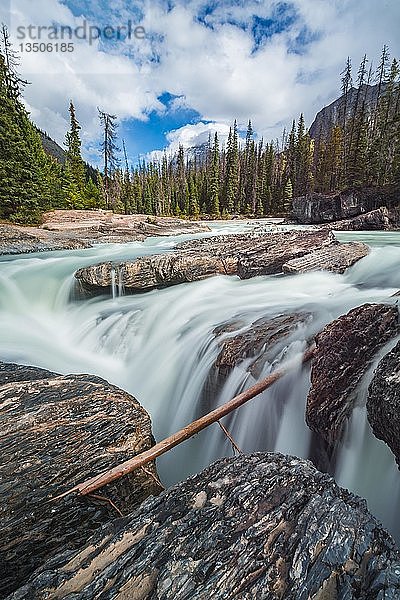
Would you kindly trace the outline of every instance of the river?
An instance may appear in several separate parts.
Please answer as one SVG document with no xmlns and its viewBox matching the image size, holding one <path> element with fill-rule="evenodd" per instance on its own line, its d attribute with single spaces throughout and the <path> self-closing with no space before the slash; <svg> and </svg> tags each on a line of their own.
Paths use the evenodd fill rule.
<svg viewBox="0 0 400 600">
<path fill-rule="evenodd" d="M 280 362 L 297 361 L 297 368 L 268 390 L 225 421 L 242 451 L 273 450 L 308 458 L 311 436 L 304 422 L 304 407 L 309 385 L 309 369 L 301 367 L 300 358 L 310 338 L 326 324 L 352 308 L 367 302 L 389 301 L 390 296 L 400 289 L 400 233 L 345 232 L 336 234 L 340 240 L 361 240 L 370 245 L 371 253 L 343 275 L 320 272 L 291 276 L 268 276 L 242 281 L 235 277 L 223 276 L 136 295 L 124 295 L 119 282 L 115 282 L 113 297 L 105 296 L 83 300 L 74 293 L 74 273 L 80 267 L 102 261 L 131 259 L 141 255 L 170 251 L 182 240 L 206 235 L 154 238 L 128 244 L 100 245 L 90 249 L 4 257 L 0 261 L 0 360 L 42 367 L 60 373 L 89 373 L 98 375 L 132 393 L 151 414 L 155 438 L 159 440 L 196 418 L 205 410 L 203 387 L 218 353 L 218 342 L 212 332 L 219 325 L 239 319 L 243 330 L 259 318 L 289 312 L 307 311 L 313 313 L 313 320 L 296 330 L 280 354 Z M 356 406 L 338 455 L 334 475 L 339 484 L 366 498 L 370 509 L 400 543 L 400 523 L 396 516 L 400 493 L 400 477 L 392 455 L 387 446 L 372 435 L 365 413 L 365 397 L 373 366 L 359 386 Z M 213 426 L 158 460 L 158 471 L 163 482 L 168 485 L 204 468 L 215 458 L 232 455 L 231 445 L 217 425 Z M 243 363 L 232 372 L 217 397 L 207 399 L 209 410 L 255 382 Z M 212 225 L 212 234 L 239 232 L 252 227 L 241 223 Z M 266 375 L 273 366 L 267 363 L 261 375 Z"/>
</svg>

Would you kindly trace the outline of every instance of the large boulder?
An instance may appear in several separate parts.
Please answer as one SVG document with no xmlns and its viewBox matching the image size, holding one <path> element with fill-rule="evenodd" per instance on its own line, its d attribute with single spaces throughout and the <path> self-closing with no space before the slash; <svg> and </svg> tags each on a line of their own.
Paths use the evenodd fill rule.
<svg viewBox="0 0 400 600">
<path fill-rule="evenodd" d="M 338 487 L 332 478 L 316 470 L 310 462 L 277 454 L 255 453 L 216 462 L 204 471 L 169 489 L 158 497 L 146 500 L 130 517 L 118 521 L 96 533 L 80 552 L 64 552 L 41 568 L 10 600 L 70 599 L 91 600 L 155 599 L 172 600 L 227 598 L 278 600 L 331 600 L 348 598 L 394 600 L 400 597 L 400 557 L 390 536 L 367 510 L 365 501 Z"/>
<path fill-rule="evenodd" d="M 361 259 L 369 254 L 369 248 L 366 244 L 358 242 L 349 242 L 336 245 L 335 247 L 326 247 L 315 251 L 300 258 L 293 259 L 284 264 L 282 268 L 285 273 L 302 273 L 317 270 L 328 270 L 335 273 L 344 273 L 346 269 L 350 267 Z"/>
<path fill-rule="evenodd" d="M 79 483 L 151 447 L 153 443 L 150 418 L 145 410 L 133 397 L 102 379 L 87 375 L 59 375 L 37 368 L 0 363 L 0 418 L 1 490 L 0 521 L 1 525 L 0 548 L 0 597 L 4 597 L 24 583 L 33 571 L 58 552 L 80 548 L 95 529 L 107 522 L 129 512 L 151 494 L 159 493 L 161 488 L 157 481 L 154 465 L 106 486 L 99 494 L 99 498 L 70 496 L 52 503 L 51 498 Z"/>
<path fill-rule="evenodd" d="M 383 188 L 371 187 L 364 187 L 352 189 L 337 193 L 323 194 L 314 192 L 306 196 L 294 198 L 292 202 L 292 215 L 295 220 L 301 223 L 309 224 L 328 223 L 350 219 L 359 215 L 384 207 L 390 208 L 398 205 L 400 192 L 398 188 L 394 186 L 381 187 Z"/>
<path fill-rule="evenodd" d="M 340 440 L 344 424 L 351 414 L 354 406 L 355 394 L 358 383 L 370 365 L 379 348 L 399 333 L 400 327 L 397 307 L 383 304 L 366 304 L 352 310 L 326 326 L 316 337 L 316 349 L 312 363 L 311 376 L 311 387 L 308 395 L 306 409 L 306 421 L 310 428 L 321 436 L 330 447 L 334 447 L 335 443 Z"/>
<path fill-rule="evenodd" d="M 376 437 L 383 440 L 390 448 L 395 456 L 397 463 L 400 468 L 400 341 L 392 351 L 387 354 L 380 362 L 376 369 L 368 391 L 367 408 L 368 419 Z"/>
<path fill-rule="evenodd" d="M 119 281 L 127 292 L 138 292 L 194 281 L 217 275 L 237 275 L 244 280 L 256 276 L 282 273 L 284 268 L 291 269 L 291 261 L 313 254 L 313 269 L 324 269 L 336 272 L 342 272 L 349 266 L 367 254 L 367 246 L 358 243 L 340 244 L 328 229 L 319 230 L 303 231 L 295 230 L 275 233 L 227 235 L 189 241 L 179 245 L 175 252 L 164 254 L 139 257 L 135 260 L 116 263 L 109 262 L 101 263 L 82 268 L 76 272 L 75 276 L 81 287 L 90 293 L 99 293 L 109 290 L 115 281 Z"/>
</svg>

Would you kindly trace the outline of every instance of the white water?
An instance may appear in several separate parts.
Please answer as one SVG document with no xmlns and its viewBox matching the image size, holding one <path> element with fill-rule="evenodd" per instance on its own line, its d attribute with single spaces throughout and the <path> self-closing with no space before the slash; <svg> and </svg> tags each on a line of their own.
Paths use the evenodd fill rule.
<svg viewBox="0 0 400 600">
<path fill-rule="evenodd" d="M 240 328 L 245 328 L 258 318 L 277 315 L 283 312 L 308 311 L 314 315 L 312 322 L 298 329 L 285 348 L 277 348 L 275 360 L 297 360 L 297 368 L 262 395 L 226 418 L 224 422 L 243 451 L 274 450 L 308 457 L 310 437 L 304 422 L 304 405 L 309 385 L 309 371 L 300 366 L 300 357 L 309 339 L 327 323 L 356 306 L 369 301 L 394 301 L 389 297 L 400 288 L 400 234 L 338 234 L 341 239 L 363 239 L 372 246 L 371 254 L 342 276 L 320 272 L 294 276 L 261 277 L 245 281 L 233 277 L 223 276 L 133 296 L 123 296 L 121 273 L 115 272 L 112 297 L 100 297 L 84 301 L 73 298 L 74 272 L 82 266 L 106 260 L 123 260 L 141 255 L 168 251 L 186 237 L 149 239 L 142 243 L 100 246 L 86 250 L 59 252 L 4 259 L 0 264 L 0 359 L 39 366 L 61 373 L 91 373 L 99 375 L 135 395 L 151 414 L 155 438 L 160 439 L 254 383 L 244 363 L 233 371 L 216 399 L 201 392 L 218 352 L 217 342 L 212 334 L 214 327 L 234 319 L 241 322 Z M 362 406 L 355 409 L 343 447 L 340 451 L 336 476 L 341 484 L 366 497 L 375 515 L 400 539 L 394 511 L 399 498 L 400 479 L 390 450 L 372 437 Z M 163 481 L 168 484 L 204 467 L 217 457 L 231 455 L 231 446 L 217 424 L 158 460 L 158 469 Z M 213 233 L 242 231 L 245 225 L 237 223 L 215 226 Z M 361 406 L 367 388 L 368 378 L 358 392 Z M 261 375 L 265 375 L 274 365 L 266 364 Z"/>
</svg>

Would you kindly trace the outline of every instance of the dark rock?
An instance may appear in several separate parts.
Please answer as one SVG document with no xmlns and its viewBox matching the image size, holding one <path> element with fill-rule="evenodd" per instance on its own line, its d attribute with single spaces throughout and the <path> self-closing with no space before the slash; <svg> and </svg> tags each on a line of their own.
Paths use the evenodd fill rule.
<svg viewBox="0 0 400 600">
<path fill-rule="evenodd" d="M 58 375 L 41 369 L 0 363 L 0 421 L 1 425 L 0 448 L 2 460 L 0 489 L 2 500 L 0 507 L 1 530 L 0 547 L 0 597 L 4 597 L 24 583 L 34 570 L 59 551 L 80 548 L 95 529 L 119 515 L 110 503 L 92 498 L 71 496 L 52 503 L 50 499 L 77 484 L 152 446 L 154 442 L 149 415 L 132 396 L 99 378 L 87 375 Z M 110 500 L 125 515 L 151 494 L 159 493 L 160 489 L 154 478 L 156 468 L 152 464 L 147 473 L 140 471 L 105 487 L 100 494 Z"/>
<path fill-rule="evenodd" d="M 398 188 L 391 186 L 381 188 L 373 187 L 366 187 L 349 190 L 338 193 L 325 194 L 313 193 L 306 196 L 294 198 L 292 203 L 293 205 L 293 216 L 298 223 L 311 224 L 329 223 L 337 221 L 347 220 L 362 214 L 384 207 L 390 208 L 398 206 L 400 197 L 400 193 Z M 385 219 L 382 216 L 377 220 L 382 222 L 382 227 L 387 224 Z M 375 220 L 375 227 L 378 225 Z M 370 221 L 374 221 L 373 217 Z"/>
<path fill-rule="evenodd" d="M 10 600 L 32 600 L 64 598 L 86 600 L 156 599 L 173 600 L 218 598 L 310 600 L 347 599 L 397 599 L 400 594 L 400 558 L 392 539 L 368 511 L 365 501 L 338 487 L 332 478 L 317 471 L 310 462 L 277 454 L 256 453 L 218 461 L 201 473 L 171 488 L 156 498 L 149 499 L 128 518 L 120 520 L 96 533 L 80 553 L 64 552 L 41 568 Z"/>
<path fill-rule="evenodd" d="M 362 258 L 369 254 L 369 248 L 366 244 L 358 242 L 349 242 L 337 245 L 333 247 L 329 246 L 315 251 L 300 258 L 294 259 L 284 264 L 282 269 L 286 273 L 301 273 L 318 270 L 328 270 L 335 273 L 344 273 L 346 269 L 354 264 Z"/>
<path fill-rule="evenodd" d="M 312 317 L 310 313 L 296 313 L 292 314 L 283 314 L 272 318 L 268 317 L 259 319 L 243 330 L 238 332 L 241 324 L 236 324 L 235 330 L 229 336 L 232 326 L 231 322 L 214 330 L 213 335 L 224 336 L 219 342 L 220 352 L 216 360 L 215 364 L 220 376 L 225 377 L 239 364 L 246 359 L 250 358 L 254 359 L 249 366 L 249 370 L 255 377 L 259 376 L 266 361 L 272 362 L 287 344 L 289 336 L 293 334 L 297 328 L 307 323 Z"/>
<path fill-rule="evenodd" d="M 380 362 L 376 370 L 368 391 L 367 408 L 368 419 L 374 432 L 375 436 L 382 440 L 389 446 L 396 458 L 397 463 L 400 468 L 400 341 L 392 351 L 387 354 Z"/>
<path fill-rule="evenodd" d="M 311 377 L 311 386 L 306 405 L 306 421 L 310 428 L 317 433 L 332 447 L 340 439 L 343 427 L 353 409 L 356 389 L 357 385 L 369 366 L 378 349 L 399 333 L 400 329 L 397 307 L 381 304 L 366 304 L 352 310 L 326 326 L 316 337 L 316 351 L 312 362 Z"/>
</svg>

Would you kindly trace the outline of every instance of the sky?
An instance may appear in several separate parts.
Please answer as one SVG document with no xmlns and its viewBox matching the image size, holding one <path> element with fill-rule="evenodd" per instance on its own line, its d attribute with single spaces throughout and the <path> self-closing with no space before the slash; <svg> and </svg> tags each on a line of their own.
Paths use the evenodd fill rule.
<svg viewBox="0 0 400 600">
<path fill-rule="evenodd" d="M 400 0 L 295 0 L 281 1 L 259 0 L 115 0 L 111 3 L 105 0 L 1 0 L 0 19 L 8 25 L 14 47 L 21 55 L 20 74 L 30 82 L 24 93 L 26 105 L 34 122 L 62 145 L 69 125 L 68 104 L 72 98 L 82 128 L 83 156 L 92 164 L 101 165 L 99 146 L 101 136 L 97 107 L 118 117 L 120 142 L 124 139 L 130 164 L 135 164 L 139 157 L 160 157 L 164 151 L 175 152 L 181 144 L 188 147 L 207 141 L 209 133 L 218 132 L 221 142 L 225 142 L 231 124 L 236 118 L 241 131 L 245 131 L 248 120 L 252 120 L 256 137 L 269 141 L 280 137 L 284 127 L 289 128 L 302 111 L 309 126 L 316 113 L 339 95 L 341 72 L 348 55 L 352 59 L 354 76 L 364 52 L 376 66 L 383 44 L 388 44 L 392 57 L 400 57 Z M 61 51 L 61 27 L 64 27 L 64 43 L 71 42 L 71 51 Z M 38 52 L 29 51 L 32 43 L 40 43 Z M 72 29 L 72 38 L 68 39 L 67 25 Z"/>
</svg>

